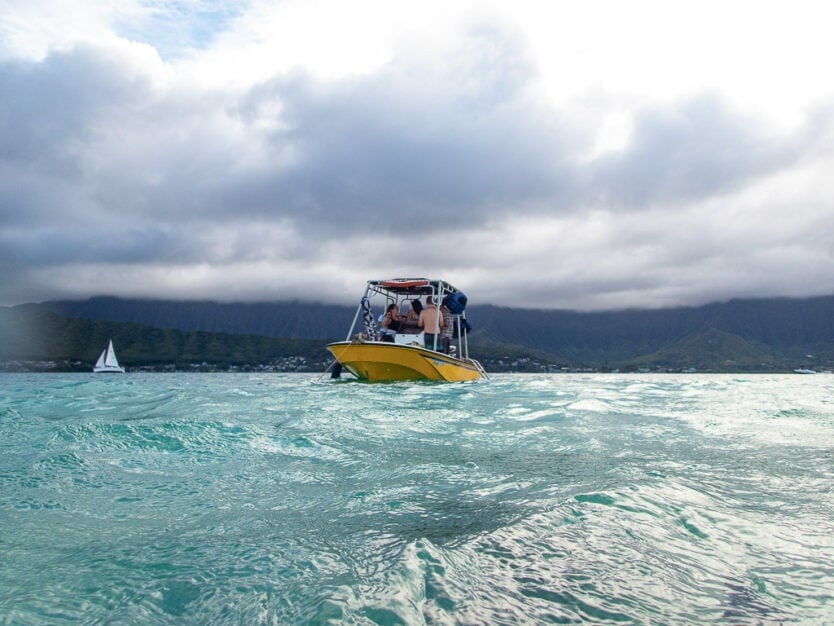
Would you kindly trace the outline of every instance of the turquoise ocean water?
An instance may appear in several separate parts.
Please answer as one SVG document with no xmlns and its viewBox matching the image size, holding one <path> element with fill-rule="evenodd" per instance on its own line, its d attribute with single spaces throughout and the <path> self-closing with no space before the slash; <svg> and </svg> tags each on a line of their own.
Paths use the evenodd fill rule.
<svg viewBox="0 0 834 626">
<path fill-rule="evenodd" d="M 372 385 L 316 379 L 314 375 L 130 374 L 121 376 L 0 374 L 0 624 L 479 624 L 598 623 L 669 624 L 709 622 L 731 624 L 834 623 L 834 376 L 616 375 L 500 375 L 481 383 Z"/>
</svg>

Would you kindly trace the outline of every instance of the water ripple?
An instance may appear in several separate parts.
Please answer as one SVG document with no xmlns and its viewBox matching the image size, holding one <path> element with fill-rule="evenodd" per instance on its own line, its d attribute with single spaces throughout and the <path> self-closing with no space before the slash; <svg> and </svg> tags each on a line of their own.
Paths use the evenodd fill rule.
<svg viewBox="0 0 834 626">
<path fill-rule="evenodd" d="M 832 450 L 834 377 L 496 375 L 491 381 L 456 385 L 317 382 L 313 375 L 186 375 L 85 376 L 1 375 L 0 388 L 0 623 L 201 623 L 495 624 L 584 622 L 595 623 L 822 623 L 831 615 L 834 580 L 834 523 Z"/>
</svg>

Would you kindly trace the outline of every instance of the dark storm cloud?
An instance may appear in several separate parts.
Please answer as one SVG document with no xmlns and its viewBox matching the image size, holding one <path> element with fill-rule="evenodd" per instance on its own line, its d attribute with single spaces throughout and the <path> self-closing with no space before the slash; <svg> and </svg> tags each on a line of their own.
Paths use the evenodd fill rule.
<svg viewBox="0 0 834 626">
<path fill-rule="evenodd" d="M 641 216 L 661 206 L 674 232 L 680 208 L 748 187 L 809 157 L 809 153 L 830 151 L 818 137 L 831 137 L 831 114 L 822 107 L 803 132 L 783 136 L 716 95 L 635 109 L 630 137 L 618 150 L 591 157 L 598 128 L 579 100 L 550 104 L 538 90 L 536 66 L 512 32 L 484 27 L 471 30 L 438 64 L 398 56 L 373 74 L 324 81 L 302 72 L 283 74 L 241 93 L 173 85 L 155 88 L 149 74 L 134 68 L 126 52 L 112 53 L 88 46 L 50 55 L 39 62 L 3 62 L 0 70 L 0 271 L 25 277 L 27 270 L 80 264 L 177 265 L 286 260 L 315 262 L 323 245 L 347 235 L 446 233 L 461 225 L 473 233 L 511 217 L 574 218 L 590 208 L 614 217 L 634 216 L 627 236 L 609 238 L 605 245 L 640 245 Z M 559 286 L 565 292 L 646 290 L 646 275 L 611 277 L 588 268 L 586 281 Z M 693 229 L 693 237 L 678 236 L 675 258 L 698 259 L 721 246 Z M 615 256 L 616 249 L 587 250 L 572 260 L 579 270 L 590 267 L 587 256 Z M 508 228 L 506 241 L 521 250 L 516 234 Z M 447 261 L 441 249 L 426 266 Z M 405 251 L 411 244 L 405 239 L 389 246 Z M 493 250 L 478 250 L 487 265 Z"/>
<path fill-rule="evenodd" d="M 577 103 L 565 103 L 561 108 L 541 106 L 530 88 L 536 78 L 534 69 L 511 39 L 489 42 L 503 51 L 488 72 L 477 62 L 458 61 L 447 73 L 394 65 L 371 77 L 322 85 L 303 75 L 275 80 L 252 91 L 239 113 L 249 123 L 271 114 L 276 128 L 268 137 L 276 167 L 250 179 L 243 193 L 236 184 L 223 196 L 226 203 L 240 197 L 251 210 L 286 215 L 329 232 L 333 228 L 355 231 L 397 232 L 398 228 L 484 224 L 507 215 L 556 215 L 591 207 L 614 211 L 640 211 L 658 204 L 673 207 L 738 189 L 795 164 L 802 156 L 807 137 L 779 136 L 760 119 L 732 107 L 718 95 L 707 95 L 636 111 L 629 140 L 622 149 L 587 160 L 596 129 L 587 125 Z"/>
<path fill-rule="evenodd" d="M 41 62 L 6 61 L 0 64 L 0 84 L 3 96 L 0 100 L 0 128 L 3 138 L 0 148 L 0 157 L 5 161 L 22 161 L 29 165 L 36 163 L 53 169 L 54 174 L 78 174 L 75 158 L 88 142 L 94 138 L 100 115 L 113 106 L 129 105 L 137 89 L 144 91 L 148 84 L 140 77 L 129 78 L 129 72 L 116 60 L 102 55 L 101 51 L 86 47 L 78 47 L 68 52 L 54 54 Z M 129 107 L 122 112 L 126 116 L 132 112 Z"/>
<path fill-rule="evenodd" d="M 27 267 L 45 267 L 70 263 L 136 263 L 153 259 L 159 262 L 174 262 L 186 259 L 197 261 L 202 259 L 195 249 L 186 250 L 178 232 L 172 234 L 159 227 L 149 226 L 141 230 L 130 228 L 122 230 L 116 227 L 96 230 L 88 222 L 81 228 L 70 228 L 64 223 L 61 228 L 43 227 L 35 231 L 24 233 L 16 233 L 11 237 L 0 237 L 0 245 L 12 252 L 18 266 Z"/>
<path fill-rule="evenodd" d="M 525 91 L 533 77 L 533 68 L 506 42 L 489 39 L 495 33 L 478 33 L 475 46 L 490 47 L 491 59 L 460 59 L 447 68 L 391 67 L 373 76 L 324 85 L 302 75 L 277 79 L 253 91 L 239 111 L 243 120 L 260 121 L 265 112 L 275 112 L 277 129 L 268 136 L 276 163 L 290 162 L 251 181 L 244 196 L 250 207 L 286 214 L 305 221 L 321 221 L 325 229 L 337 219 L 339 228 L 395 230 L 404 227 L 480 223 L 511 205 L 523 210 L 528 204 L 546 201 L 560 205 L 569 192 L 564 161 L 569 152 L 570 131 L 553 111 L 537 106 Z"/>
<path fill-rule="evenodd" d="M 1 103 L 5 141 L 0 153 L 8 167 L 2 191 L 6 207 L 29 206 L 16 219 L 51 211 L 64 216 L 93 209 L 163 219 L 170 225 L 192 226 L 201 220 L 289 219 L 321 230 L 386 231 L 432 225 L 482 224 L 511 210 L 518 213 L 557 213 L 590 206 L 635 210 L 655 203 L 697 199 L 730 189 L 791 163 L 796 153 L 716 98 L 701 98 L 662 110 L 639 112 L 631 139 L 623 151 L 591 161 L 580 161 L 593 129 L 575 129 L 571 111 L 541 106 L 530 94 L 536 73 L 516 41 L 497 30 L 474 30 L 465 49 L 470 56 L 451 60 L 445 69 L 395 64 L 372 76 L 324 84 L 302 74 L 278 78 L 254 89 L 238 103 L 218 100 L 155 101 L 142 79 L 127 80 L 116 64 L 87 48 L 53 56 L 38 64 L 4 66 L 0 73 L 8 97 Z M 217 114 L 237 119 L 264 151 L 259 167 L 246 166 L 250 145 L 214 138 L 210 123 Z M 90 192 L 81 197 L 70 189 L 70 206 L 56 199 L 35 203 L 37 180 L 28 180 L 28 189 L 16 189 L 12 177 L 30 178 L 33 166 L 47 184 L 74 185 Z M 99 164 L 96 178 L 89 178 L 89 150 L 113 153 L 113 163 Z"/>
<path fill-rule="evenodd" d="M 157 234 L 142 228 L 141 236 L 125 227 L 125 219 L 107 215 L 107 210 L 97 204 L 94 197 L 95 188 L 109 183 L 91 177 L 90 156 L 96 145 L 120 140 L 113 133 L 113 120 L 130 118 L 134 103 L 147 99 L 148 83 L 142 76 L 131 72 L 119 59 L 108 57 L 89 47 L 79 47 L 67 52 L 54 54 L 39 63 L 12 61 L 0 63 L 0 170 L 0 243 L 3 271 L 22 271 L 26 268 L 80 262 L 133 261 L 158 253 Z"/>
<path fill-rule="evenodd" d="M 792 138 L 774 136 L 764 123 L 739 111 L 733 111 L 716 95 L 698 97 L 664 109 L 646 109 L 637 114 L 629 143 L 622 152 L 600 158 L 588 168 L 590 184 L 589 197 L 595 188 L 603 205 L 613 209 L 639 209 L 662 203 L 672 204 L 700 199 L 736 189 L 752 181 L 794 164 L 801 155 L 801 146 Z"/>
<path fill-rule="evenodd" d="M 6 62 L 0 65 L 0 128 L 3 138 L 0 148 L 0 243 L 3 266 L 17 268 L 80 263 L 199 262 L 212 254 L 193 233 L 201 219 L 200 191 L 206 187 L 205 180 L 219 180 L 218 170 L 227 171 L 216 163 L 230 158 L 215 146 L 205 149 L 216 135 L 210 126 L 189 127 L 188 122 L 209 117 L 193 100 L 176 93 L 161 97 L 154 93 L 148 77 L 130 66 L 130 60 L 116 54 L 108 57 L 101 49 L 80 46 L 68 52 L 52 54 L 39 63 Z"/>
</svg>

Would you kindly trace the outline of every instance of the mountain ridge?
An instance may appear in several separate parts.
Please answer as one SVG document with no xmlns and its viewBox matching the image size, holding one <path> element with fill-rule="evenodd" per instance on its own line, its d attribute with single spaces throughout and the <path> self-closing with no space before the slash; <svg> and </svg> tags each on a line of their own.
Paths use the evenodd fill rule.
<svg viewBox="0 0 834 626">
<path fill-rule="evenodd" d="M 636 368 L 696 369 L 714 371 L 789 371 L 795 367 L 834 368 L 834 295 L 800 299 L 790 298 L 739 299 L 692 307 L 589 312 L 501 307 L 493 305 L 469 305 L 466 315 L 474 328 L 469 341 L 474 356 L 498 363 L 504 356 L 536 360 L 548 366 L 603 369 Z M 186 333 L 212 333 L 292 340 L 331 340 L 344 338 L 356 311 L 355 307 L 299 301 L 259 303 L 224 303 L 204 301 L 141 300 L 104 296 L 82 300 L 47 301 L 5 308 L 20 315 L 38 315 L 47 311 L 62 317 L 112 323 L 138 324 L 148 328 L 171 329 Z"/>
</svg>

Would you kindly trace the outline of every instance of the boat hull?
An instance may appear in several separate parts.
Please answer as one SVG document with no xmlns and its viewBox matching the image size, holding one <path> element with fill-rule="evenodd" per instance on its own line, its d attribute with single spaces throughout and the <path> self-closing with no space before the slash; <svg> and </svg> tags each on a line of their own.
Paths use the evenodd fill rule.
<svg viewBox="0 0 834 626">
<path fill-rule="evenodd" d="M 386 342 L 357 342 L 346 341 L 329 344 L 327 348 L 338 362 L 357 377 L 371 382 L 420 380 L 458 382 L 481 379 L 481 371 L 475 364 L 444 354 L 413 345 L 403 345 Z"/>
</svg>

